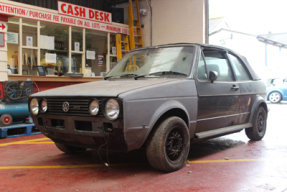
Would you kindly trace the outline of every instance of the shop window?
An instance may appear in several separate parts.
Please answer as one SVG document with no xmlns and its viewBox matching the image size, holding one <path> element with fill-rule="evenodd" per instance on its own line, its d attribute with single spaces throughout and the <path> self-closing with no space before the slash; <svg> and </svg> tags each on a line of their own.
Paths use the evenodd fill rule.
<svg viewBox="0 0 287 192">
<path fill-rule="evenodd" d="M 33 20 L 22 18 L 22 44 L 23 46 L 32 47 L 37 47 L 37 21 L 35 20 Z"/>
<path fill-rule="evenodd" d="M 92 30 L 86 30 L 86 38 L 85 36 L 86 42 L 86 70 L 89 71 L 91 76 L 101 76 L 101 73 L 106 72 L 106 64 L 107 44 L 107 35 L 106 33 Z"/>
<path fill-rule="evenodd" d="M 43 22 L 41 20 L 40 25 L 40 65 L 43 66 L 45 71 L 47 75 L 54 75 L 55 73 L 64 75 L 68 73 L 69 67 L 69 26 L 56 24 L 53 23 Z"/>
<path fill-rule="evenodd" d="M 8 25 L 7 38 L 7 53 L 8 59 L 7 63 L 10 67 L 11 73 L 14 74 L 18 74 L 18 63 L 19 63 L 18 59 L 19 41 L 19 18 L 17 17 L 9 17 L 7 24 Z"/>
<path fill-rule="evenodd" d="M 64 25 L 15 17 L 9 17 L 8 24 L 7 40 L 8 56 L 8 64 L 10 67 L 12 74 L 33 75 L 38 75 L 37 66 L 43 66 L 45 71 L 46 75 L 67 75 L 67 73 L 81 73 L 86 75 L 84 76 L 102 76 L 105 71 L 108 70 L 106 60 L 109 61 L 109 65 L 113 67 L 112 63 L 116 64 L 117 59 L 115 51 L 115 36 L 111 34 L 111 39 L 110 50 L 107 50 L 107 33 Z M 110 58 L 106 59 L 107 54 Z"/>
</svg>

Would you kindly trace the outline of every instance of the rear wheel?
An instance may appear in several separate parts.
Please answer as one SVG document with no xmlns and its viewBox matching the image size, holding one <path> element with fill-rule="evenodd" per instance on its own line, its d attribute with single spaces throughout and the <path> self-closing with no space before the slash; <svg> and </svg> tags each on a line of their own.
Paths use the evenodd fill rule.
<svg viewBox="0 0 287 192">
<path fill-rule="evenodd" d="M 279 103 L 281 101 L 282 97 L 280 93 L 276 91 L 277 92 L 273 92 L 269 94 L 269 98 L 268 98 L 270 102 L 275 103 Z"/>
<path fill-rule="evenodd" d="M 150 135 L 147 141 L 147 146 L 146 151 L 148 160 L 152 167 L 156 169 L 169 172 L 176 171 L 182 168 L 187 158 L 189 152 L 190 142 L 189 130 L 185 122 L 181 118 L 177 117 L 169 117 L 162 122 Z"/>
<path fill-rule="evenodd" d="M 68 154 L 72 154 L 81 153 L 85 151 L 87 149 L 85 148 L 70 146 L 63 144 L 59 143 L 55 143 L 55 144 L 59 150 Z"/>
<path fill-rule="evenodd" d="M 8 126 L 12 124 L 13 120 L 12 116 L 8 114 L 3 114 L 0 119 L 0 121 L 4 126 Z"/>
<path fill-rule="evenodd" d="M 264 137 L 266 130 L 266 126 L 267 114 L 265 110 L 261 105 L 259 108 L 258 108 L 253 120 L 253 126 L 254 127 L 245 129 L 245 132 L 247 136 L 250 140 L 256 141 L 260 140 Z"/>
</svg>

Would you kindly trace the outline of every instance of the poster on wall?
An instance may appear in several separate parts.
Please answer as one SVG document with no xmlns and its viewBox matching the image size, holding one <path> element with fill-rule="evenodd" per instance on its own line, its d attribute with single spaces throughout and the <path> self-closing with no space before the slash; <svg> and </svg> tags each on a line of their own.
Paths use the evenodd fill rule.
<svg viewBox="0 0 287 192">
<path fill-rule="evenodd" d="M 102 55 L 98 55 L 98 65 L 99 67 L 103 67 L 104 63 L 104 59 L 103 61 L 104 56 Z"/>
<path fill-rule="evenodd" d="M 94 51 L 86 51 L 86 59 L 95 60 L 96 58 L 95 59 L 96 52 Z"/>
<path fill-rule="evenodd" d="M 7 32 L 7 43 L 16 44 L 18 44 L 18 33 Z"/>
<path fill-rule="evenodd" d="M 48 63 L 52 63 L 56 64 L 56 54 L 46 53 L 45 54 L 45 62 Z"/>
<path fill-rule="evenodd" d="M 75 42 L 74 48 L 75 46 L 75 51 L 80 51 L 80 43 L 79 42 Z"/>
<path fill-rule="evenodd" d="M 55 49 L 55 38 L 54 36 L 50 36 L 40 35 L 40 48 L 44 49 L 53 50 Z"/>
<path fill-rule="evenodd" d="M 116 48 L 117 47 L 112 47 L 112 55 L 117 55 Z"/>
<path fill-rule="evenodd" d="M 26 36 L 26 46 L 32 47 L 33 45 L 33 37 L 29 36 Z"/>
</svg>

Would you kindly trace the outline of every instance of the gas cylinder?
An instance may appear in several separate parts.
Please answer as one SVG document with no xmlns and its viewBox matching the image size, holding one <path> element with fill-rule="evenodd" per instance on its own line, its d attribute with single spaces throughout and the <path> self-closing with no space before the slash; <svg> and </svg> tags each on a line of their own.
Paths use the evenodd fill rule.
<svg viewBox="0 0 287 192">
<path fill-rule="evenodd" d="M 22 119 L 27 118 L 30 114 L 28 107 L 28 102 L 24 103 L 14 103 L 0 102 L 0 116 L 4 114 L 8 114 L 12 116 L 13 119 Z"/>
</svg>

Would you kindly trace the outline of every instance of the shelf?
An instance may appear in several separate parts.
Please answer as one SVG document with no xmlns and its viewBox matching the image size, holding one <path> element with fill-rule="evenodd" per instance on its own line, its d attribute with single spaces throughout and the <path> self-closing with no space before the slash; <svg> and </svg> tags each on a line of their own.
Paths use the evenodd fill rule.
<svg viewBox="0 0 287 192">
<path fill-rule="evenodd" d="M 38 48 L 39 47 L 34 47 L 26 46 L 22 46 L 23 49 L 32 49 L 37 50 Z"/>
<path fill-rule="evenodd" d="M 71 53 L 82 54 L 85 52 L 79 51 L 71 51 Z"/>
<path fill-rule="evenodd" d="M 45 51 L 58 52 L 63 52 L 68 53 L 70 51 L 66 50 L 53 50 L 45 49 L 41 49 L 41 51 L 44 50 Z"/>
</svg>

